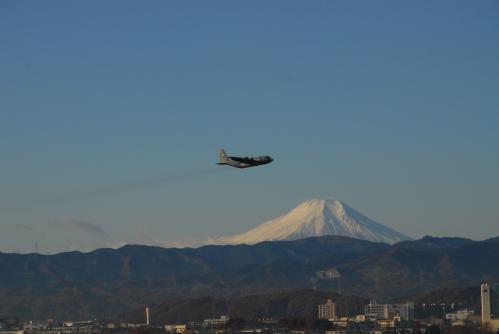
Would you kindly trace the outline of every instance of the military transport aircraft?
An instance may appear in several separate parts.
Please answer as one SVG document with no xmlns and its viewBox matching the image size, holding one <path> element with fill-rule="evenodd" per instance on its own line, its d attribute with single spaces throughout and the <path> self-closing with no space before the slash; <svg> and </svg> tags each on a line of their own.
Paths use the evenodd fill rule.
<svg viewBox="0 0 499 334">
<path fill-rule="evenodd" d="M 274 160 L 269 156 L 249 157 L 231 157 L 233 156 L 228 157 L 223 149 L 219 151 L 219 160 L 218 165 L 227 165 L 238 168 L 244 168 L 253 167 L 261 165 L 268 164 Z"/>
</svg>

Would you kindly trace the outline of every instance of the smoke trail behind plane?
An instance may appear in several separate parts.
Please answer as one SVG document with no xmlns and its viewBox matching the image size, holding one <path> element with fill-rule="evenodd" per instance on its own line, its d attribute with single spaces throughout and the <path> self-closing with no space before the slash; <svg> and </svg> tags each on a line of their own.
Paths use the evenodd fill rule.
<svg viewBox="0 0 499 334">
<path fill-rule="evenodd" d="M 154 188 L 159 188 L 184 182 L 188 182 L 195 179 L 226 171 L 225 169 L 213 166 L 177 173 L 173 173 L 154 176 L 118 184 L 113 184 L 89 190 L 80 190 L 72 191 L 47 198 L 34 199 L 0 206 L 0 213 L 6 213 L 26 211 L 41 207 L 62 205 L 67 203 L 84 200 L 89 200 L 102 197 L 111 196 L 116 194 L 132 192 Z"/>
</svg>

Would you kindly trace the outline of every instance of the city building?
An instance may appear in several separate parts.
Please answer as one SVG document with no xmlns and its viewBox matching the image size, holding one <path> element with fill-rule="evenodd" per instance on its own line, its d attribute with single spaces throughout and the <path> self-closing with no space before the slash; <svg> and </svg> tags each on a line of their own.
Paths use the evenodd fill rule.
<svg viewBox="0 0 499 334">
<path fill-rule="evenodd" d="M 481 285 L 481 303 L 482 323 L 486 323 L 490 321 L 491 319 L 491 305 L 490 290 L 490 286 L 486 283 L 485 283 Z"/>
<path fill-rule="evenodd" d="M 145 310 L 146 322 L 146 326 L 149 326 L 150 324 L 150 312 L 149 307 L 146 307 Z"/>
<path fill-rule="evenodd" d="M 494 284 L 492 289 L 489 284 L 485 283 L 481 285 L 481 316 L 482 326 L 490 326 L 493 331 L 499 331 L 499 283 Z"/>
<path fill-rule="evenodd" d="M 11 316 L 9 317 L 1 318 L 0 321 L 0 323 L 3 329 L 6 330 L 19 329 L 19 318 L 17 317 Z"/>
<path fill-rule="evenodd" d="M 171 333 L 182 334 L 186 332 L 187 328 L 188 327 L 184 324 L 172 324 L 168 325 L 165 325 L 164 327 L 166 332 Z"/>
<path fill-rule="evenodd" d="M 391 319 L 398 316 L 402 320 L 414 320 L 414 303 L 412 302 L 407 302 L 404 304 L 388 304 L 388 308 L 389 318 Z"/>
<path fill-rule="evenodd" d="M 395 317 L 400 317 L 401 320 L 414 320 L 414 302 L 408 302 L 404 304 L 379 304 L 373 299 L 369 304 L 365 306 L 365 316 L 368 317 L 378 319 L 392 319 Z"/>
<path fill-rule="evenodd" d="M 24 324 L 24 333 L 27 334 L 99 334 L 102 328 L 92 321 L 66 321 L 59 323 L 54 323 L 51 321 L 42 323 L 30 321 Z"/>
<path fill-rule="evenodd" d="M 19 319 L 16 317 L 6 317 L 1 319 L 0 320 L 0 330 L 2 334 L 22 334 L 25 332 L 20 328 Z"/>
<path fill-rule="evenodd" d="M 375 300 L 371 300 L 369 304 L 365 306 L 365 313 L 366 317 L 369 317 L 377 319 L 388 319 L 389 316 L 388 311 L 388 305 L 386 304 L 377 304 Z"/>
<path fill-rule="evenodd" d="M 332 299 L 327 299 L 326 303 L 324 304 L 320 304 L 318 307 L 318 318 L 321 319 L 335 319 L 336 317 L 336 304 L 332 302 Z"/>
<path fill-rule="evenodd" d="M 224 325 L 228 322 L 230 321 L 230 317 L 226 316 L 227 315 L 223 315 L 219 318 L 207 319 L 203 320 L 203 327 L 214 326 L 219 326 Z"/>
<path fill-rule="evenodd" d="M 470 316 L 475 314 L 473 310 L 464 309 L 462 310 L 458 310 L 457 312 L 447 313 L 445 315 L 445 319 L 450 321 L 465 320 Z"/>
</svg>

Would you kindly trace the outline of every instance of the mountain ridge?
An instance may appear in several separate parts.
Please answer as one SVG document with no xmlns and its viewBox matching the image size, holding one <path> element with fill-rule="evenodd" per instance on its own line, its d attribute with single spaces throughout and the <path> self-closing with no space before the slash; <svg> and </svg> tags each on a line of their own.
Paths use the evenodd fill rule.
<svg viewBox="0 0 499 334">
<path fill-rule="evenodd" d="M 211 245 L 198 248 L 171 249 L 152 246 L 129 245 L 118 249 L 101 249 L 88 253 L 71 252 L 48 256 L 36 254 L 21 255 L 0 253 L 0 294 L 3 302 L 0 306 L 0 314 L 16 314 L 25 319 L 63 317 L 61 318 L 111 317 L 126 313 L 138 306 L 159 303 L 167 299 L 201 297 L 230 298 L 292 290 L 312 288 L 337 293 L 341 278 L 341 293 L 382 300 L 426 292 L 432 289 L 480 285 L 484 281 L 499 281 L 499 268 L 490 264 L 495 263 L 499 248 L 498 238 L 481 241 L 458 238 L 427 238 L 390 245 L 337 236 L 324 236 L 291 241 L 264 242 L 254 245 Z"/>
</svg>

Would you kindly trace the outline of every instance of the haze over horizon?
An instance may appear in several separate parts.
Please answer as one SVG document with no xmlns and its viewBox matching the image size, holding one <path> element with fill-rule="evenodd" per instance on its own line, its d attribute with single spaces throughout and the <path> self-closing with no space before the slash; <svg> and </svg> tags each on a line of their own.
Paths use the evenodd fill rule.
<svg viewBox="0 0 499 334">
<path fill-rule="evenodd" d="M 127 243 L 162 244 L 178 239 L 236 235 L 285 213 L 309 198 L 337 198 L 371 218 L 410 237 L 435 236 L 458 236 L 480 240 L 499 235 L 499 55 L 499 3 L 456 1 L 402 3 L 395 1 L 375 2 L 219 2 L 211 3 L 108 1 L 67 2 L 58 0 L 50 2 L 0 1 L 0 134 L 0 252 L 58 252 L 73 249 L 84 250 Z M 240 171 L 215 165 L 219 148 L 225 148 L 229 155 L 271 155 L 275 160 L 272 164 Z"/>
</svg>

